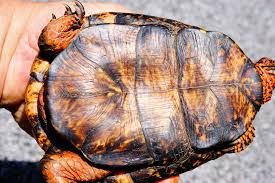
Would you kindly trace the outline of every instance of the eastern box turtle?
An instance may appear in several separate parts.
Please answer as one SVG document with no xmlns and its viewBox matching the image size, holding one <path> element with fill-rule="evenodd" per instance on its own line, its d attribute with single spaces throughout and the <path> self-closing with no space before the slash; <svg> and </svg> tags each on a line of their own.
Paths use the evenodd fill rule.
<svg viewBox="0 0 275 183">
<path fill-rule="evenodd" d="M 255 64 L 249 59 L 232 39 L 221 33 L 206 30 L 172 20 L 139 14 L 121 13 L 104 13 L 86 16 L 82 4 L 76 0 L 76 11 L 72 12 L 71 8 L 66 5 L 65 15 L 57 19 L 53 14 L 53 18 L 43 30 L 38 41 L 40 51 L 33 64 L 31 71 L 31 77 L 26 92 L 26 113 L 33 130 L 33 136 L 46 153 L 41 162 L 42 172 L 47 182 L 76 182 L 80 181 L 127 182 L 150 182 L 167 178 L 195 168 L 206 162 L 217 158 L 227 153 L 240 152 L 250 144 L 255 136 L 252 121 L 262 104 L 270 100 L 275 83 L 275 61 L 264 57 Z"/>
</svg>

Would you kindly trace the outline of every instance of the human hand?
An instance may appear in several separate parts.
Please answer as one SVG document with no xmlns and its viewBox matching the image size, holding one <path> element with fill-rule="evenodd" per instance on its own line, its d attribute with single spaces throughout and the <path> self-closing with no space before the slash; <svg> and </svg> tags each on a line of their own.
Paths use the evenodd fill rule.
<svg viewBox="0 0 275 183">
<path fill-rule="evenodd" d="M 0 51 L 1 55 L 0 60 L 0 106 L 11 111 L 15 119 L 18 123 L 20 127 L 30 134 L 30 127 L 28 124 L 24 111 L 24 94 L 29 79 L 30 69 L 35 57 L 38 53 L 39 49 L 37 44 L 39 36 L 42 30 L 52 17 L 52 12 L 58 17 L 63 15 L 65 10 L 64 2 L 44 3 L 37 3 L 14 1 L 7 3 L 3 0 L 0 0 L 0 19 L 2 23 L 0 29 Z M 100 3 L 84 3 L 87 15 L 96 13 L 112 11 L 127 12 L 127 9 L 119 5 L 110 3 L 106 4 Z M 73 7 L 72 3 L 66 3 L 72 6 Z"/>
</svg>

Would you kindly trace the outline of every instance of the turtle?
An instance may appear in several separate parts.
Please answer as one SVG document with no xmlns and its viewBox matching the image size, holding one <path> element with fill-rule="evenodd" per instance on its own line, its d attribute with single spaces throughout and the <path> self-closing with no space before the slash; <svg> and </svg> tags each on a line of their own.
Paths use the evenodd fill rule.
<svg viewBox="0 0 275 183">
<path fill-rule="evenodd" d="M 25 110 L 33 136 L 45 153 L 40 163 L 43 176 L 47 182 L 152 182 L 172 177 L 193 169 L 211 160 L 217 159 L 225 154 L 241 152 L 254 140 L 255 132 L 252 122 L 261 106 L 270 100 L 275 86 L 275 61 L 265 57 L 254 64 L 230 37 L 220 32 L 207 30 L 173 20 L 140 14 L 109 12 L 85 16 L 84 7 L 79 1 L 75 1 L 75 12 L 67 4 L 64 15 L 58 18 L 54 15 L 42 31 L 38 41 L 40 51 L 33 63 L 30 73 L 30 78 L 25 95 Z"/>
</svg>

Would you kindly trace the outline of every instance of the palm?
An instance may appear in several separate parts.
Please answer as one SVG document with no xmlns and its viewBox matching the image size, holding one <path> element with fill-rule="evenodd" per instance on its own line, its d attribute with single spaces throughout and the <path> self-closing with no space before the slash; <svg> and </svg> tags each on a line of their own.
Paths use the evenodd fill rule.
<svg viewBox="0 0 275 183">
<path fill-rule="evenodd" d="M 17 105 L 23 102 L 24 100 L 24 93 L 29 77 L 30 69 L 33 61 L 35 57 L 38 53 L 37 40 L 38 35 L 41 30 L 36 28 L 30 31 L 24 32 L 21 36 L 18 42 L 18 44 L 15 50 L 9 65 L 8 72 L 6 80 L 9 83 L 5 82 L 6 91 L 12 91 L 14 92 L 6 93 L 5 97 L 10 99 L 9 103 L 12 107 Z"/>
</svg>

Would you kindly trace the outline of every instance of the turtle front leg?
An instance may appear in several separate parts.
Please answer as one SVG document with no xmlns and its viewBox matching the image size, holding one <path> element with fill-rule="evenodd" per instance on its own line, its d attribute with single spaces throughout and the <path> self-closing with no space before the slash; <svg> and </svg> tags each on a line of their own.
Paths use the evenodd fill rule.
<svg viewBox="0 0 275 183">
<path fill-rule="evenodd" d="M 69 183 L 80 182 L 93 182 L 101 179 L 109 175 L 112 172 L 105 170 L 96 168 L 92 166 L 84 159 L 77 154 L 73 152 L 69 151 L 54 150 L 53 152 L 47 152 L 44 156 L 40 163 L 41 168 L 43 177 L 46 182 L 53 183 L 66 183 L 71 182 Z"/>
<path fill-rule="evenodd" d="M 45 152 L 51 144 L 45 132 L 46 128 L 42 129 L 47 125 L 42 125 L 40 124 L 47 121 L 42 119 L 39 117 L 43 116 L 43 92 L 44 80 L 46 79 L 48 70 L 50 66 L 50 64 L 58 54 L 66 48 L 71 42 L 75 36 L 81 29 L 85 27 L 85 22 L 86 18 L 84 17 L 85 13 L 84 9 L 81 3 L 75 0 L 76 7 L 76 11 L 72 12 L 71 8 L 67 5 L 65 5 L 66 10 L 63 16 L 57 18 L 53 15 L 52 19 L 44 29 L 43 29 L 41 34 L 40 34 L 38 43 L 40 50 L 39 54 L 36 58 L 31 69 L 31 75 L 28 86 L 26 90 L 25 99 L 26 104 L 25 109 L 26 114 L 28 119 L 30 123 L 31 129 L 33 130 L 31 135 L 35 137 L 36 141 Z"/>
<path fill-rule="evenodd" d="M 51 143 L 41 125 L 41 121 L 39 119 L 38 108 L 38 104 L 39 96 L 43 95 L 43 93 L 41 94 L 44 84 L 44 76 L 45 78 L 49 68 L 49 63 L 48 61 L 41 58 L 37 57 L 34 62 L 32 66 L 29 83 L 26 90 L 25 95 L 25 112 L 32 130 L 32 134 L 30 134 L 34 137 L 41 148 L 46 151 L 51 144 Z"/>
</svg>

